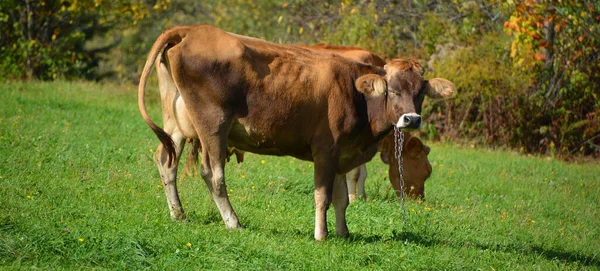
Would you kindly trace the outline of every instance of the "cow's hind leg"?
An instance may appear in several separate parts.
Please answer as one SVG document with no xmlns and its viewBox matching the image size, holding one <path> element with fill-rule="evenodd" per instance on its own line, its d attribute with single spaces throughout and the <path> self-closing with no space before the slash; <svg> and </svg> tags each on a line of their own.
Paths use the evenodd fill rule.
<svg viewBox="0 0 600 271">
<path fill-rule="evenodd" d="M 356 187 L 360 177 L 360 167 L 358 167 L 353 169 L 346 174 L 346 177 L 348 192 L 349 201 L 352 202 L 356 201 Z"/>
<path fill-rule="evenodd" d="M 336 235 L 346 237 L 350 234 L 349 233 L 346 221 L 346 210 L 349 204 L 348 191 L 346 180 L 346 175 L 336 175 L 334 180 L 333 195 L 333 200 L 332 202 L 334 206 L 336 218 Z"/>
<path fill-rule="evenodd" d="M 346 174 L 346 181 L 348 189 L 348 196 L 351 203 L 357 200 L 357 196 L 362 196 L 363 199 L 366 199 L 366 196 L 364 186 L 365 181 L 367 174 L 366 165 L 362 163 L 362 165 L 353 169 Z"/>
<path fill-rule="evenodd" d="M 220 133 L 223 137 L 206 137 L 201 139 L 202 149 L 202 161 L 201 174 L 208 188 L 211 193 L 227 229 L 230 230 L 237 229 L 241 229 L 241 225 L 228 197 L 226 184 L 225 181 L 224 169 L 226 157 L 226 148 L 225 133 Z"/>
<path fill-rule="evenodd" d="M 175 144 L 176 156 L 173 164 L 169 168 L 168 163 L 168 156 L 162 144 L 159 145 L 154 156 L 155 161 L 159 170 L 170 212 L 171 217 L 176 220 L 182 220 L 186 218 L 180 201 L 176 182 L 177 176 L 178 163 L 185 143 L 185 138 L 177 133 L 172 135 L 172 138 Z"/>
<path fill-rule="evenodd" d="M 360 172 L 359 177 L 357 183 L 357 197 L 361 197 L 365 200 L 367 199 L 365 189 L 365 183 L 367 176 L 367 171 L 366 164 L 364 164 L 359 167 L 360 168 Z"/>
</svg>

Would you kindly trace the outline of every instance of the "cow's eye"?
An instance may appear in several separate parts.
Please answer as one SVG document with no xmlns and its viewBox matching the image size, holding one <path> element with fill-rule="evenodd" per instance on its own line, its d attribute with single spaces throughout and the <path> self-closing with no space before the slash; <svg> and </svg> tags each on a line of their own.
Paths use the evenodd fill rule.
<svg viewBox="0 0 600 271">
<path fill-rule="evenodd" d="M 400 96 L 401 94 L 401 92 L 399 90 L 390 88 L 388 91 L 389 95 Z"/>
</svg>

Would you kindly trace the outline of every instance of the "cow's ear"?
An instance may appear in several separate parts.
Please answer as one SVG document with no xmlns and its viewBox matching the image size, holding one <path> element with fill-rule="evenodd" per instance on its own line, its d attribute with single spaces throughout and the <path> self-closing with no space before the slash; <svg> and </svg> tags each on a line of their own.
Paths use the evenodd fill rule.
<svg viewBox="0 0 600 271">
<path fill-rule="evenodd" d="M 403 151 L 411 157 L 415 158 L 423 152 L 427 152 L 425 148 L 429 149 L 422 142 L 419 138 L 415 137 L 411 137 L 406 144 L 406 145 L 403 150 Z"/>
<path fill-rule="evenodd" d="M 427 81 L 425 85 L 425 94 L 429 97 L 435 99 L 445 99 L 450 98 L 454 96 L 456 92 L 456 88 L 454 84 L 450 81 L 446 79 L 440 78 L 434 78 Z"/>
<path fill-rule="evenodd" d="M 385 136 L 381 141 L 381 142 L 378 149 L 380 153 L 380 157 L 383 162 L 383 163 L 388 164 L 390 163 L 390 159 L 393 158 L 395 149 L 394 137 L 392 136 Z"/>
<path fill-rule="evenodd" d="M 374 97 L 384 94 L 387 89 L 387 84 L 384 78 L 378 75 L 374 74 L 367 74 L 369 75 L 364 75 L 355 80 L 355 85 L 358 90 L 366 95 Z"/>
</svg>

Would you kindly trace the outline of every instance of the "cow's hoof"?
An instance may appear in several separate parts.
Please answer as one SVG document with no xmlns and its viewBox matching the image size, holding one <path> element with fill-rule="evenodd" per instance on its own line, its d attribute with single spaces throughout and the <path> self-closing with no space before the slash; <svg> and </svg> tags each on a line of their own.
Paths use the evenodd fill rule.
<svg viewBox="0 0 600 271">
<path fill-rule="evenodd" d="M 184 212 L 183 214 L 183 211 L 179 211 L 181 212 L 175 212 L 171 213 L 171 218 L 176 221 L 182 221 L 186 220 L 186 216 Z"/>
<path fill-rule="evenodd" d="M 226 219 L 224 219 L 225 228 L 229 231 L 234 231 L 243 229 L 236 216 L 233 216 Z"/>
<path fill-rule="evenodd" d="M 341 227 L 340 229 L 336 229 L 336 235 L 340 237 L 345 238 L 349 237 L 349 231 L 347 227 L 345 226 Z"/>
<path fill-rule="evenodd" d="M 233 232 L 245 230 L 244 229 L 242 226 L 238 226 L 236 227 L 228 227 L 225 229 L 229 232 Z"/>
<path fill-rule="evenodd" d="M 350 235 L 348 231 L 340 233 L 336 233 L 337 236 L 343 238 L 349 238 Z"/>
<path fill-rule="evenodd" d="M 327 232 L 315 232 L 315 233 L 314 237 L 316 241 L 325 241 L 327 238 Z"/>
</svg>

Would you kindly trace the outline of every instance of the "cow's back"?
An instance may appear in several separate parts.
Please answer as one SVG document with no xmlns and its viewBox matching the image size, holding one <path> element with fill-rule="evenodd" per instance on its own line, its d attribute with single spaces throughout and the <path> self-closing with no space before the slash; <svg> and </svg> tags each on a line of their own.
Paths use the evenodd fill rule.
<svg viewBox="0 0 600 271">
<path fill-rule="evenodd" d="M 370 51 L 359 47 L 349 46 L 342 46 L 327 44 L 318 44 L 311 46 L 309 48 L 320 51 L 335 53 L 353 60 L 358 61 L 379 67 L 383 67 L 386 63 L 382 58 Z"/>
<path fill-rule="evenodd" d="M 173 76 L 191 114 L 197 119 L 211 113 L 211 108 L 223 110 L 225 115 L 212 117 L 223 118 L 233 117 L 227 143 L 241 150 L 262 154 L 289 155 L 310 161 L 316 144 L 332 146 L 350 135 L 356 136 L 355 131 L 360 130 L 373 141 L 366 128 L 368 120 L 364 98 L 354 87 L 354 80 L 366 70 L 382 73 L 383 71 L 328 52 L 319 52 L 292 45 L 281 45 L 225 32 L 210 26 L 195 26 L 187 29 L 181 41 L 167 50 Z"/>
</svg>

